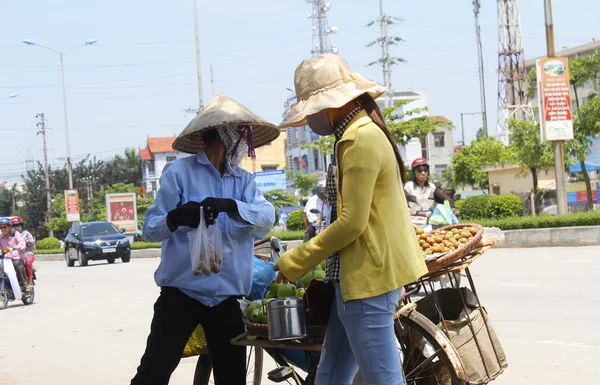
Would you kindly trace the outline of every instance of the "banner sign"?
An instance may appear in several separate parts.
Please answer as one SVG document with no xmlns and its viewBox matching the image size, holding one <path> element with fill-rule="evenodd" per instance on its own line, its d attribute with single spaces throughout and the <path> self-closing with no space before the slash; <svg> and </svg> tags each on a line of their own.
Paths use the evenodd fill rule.
<svg viewBox="0 0 600 385">
<path fill-rule="evenodd" d="M 287 222 L 287 216 L 292 212 L 298 210 L 302 210 L 304 206 L 290 206 L 286 207 L 280 207 L 279 210 L 279 224 L 283 226 L 285 226 Z"/>
<path fill-rule="evenodd" d="M 115 225 L 119 230 L 124 229 L 126 234 L 133 234 L 137 232 L 138 228 L 137 216 L 136 197 L 136 193 L 119 193 L 115 194 L 106 194 L 106 212 L 107 220 Z"/>
<path fill-rule="evenodd" d="M 80 222 L 80 212 L 78 196 L 78 190 L 65 190 L 64 194 L 65 198 L 66 218 L 67 222 Z"/>
<path fill-rule="evenodd" d="M 274 190 L 286 190 L 286 177 L 285 170 L 268 170 L 270 171 L 254 172 L 255 182 L 258 188 L 263 192 Z"/>
<path fill-rule="evenodd" d="M 556 141 L 573 140 L 573 129 L 571 95 L 571 88 L 568 67 L 568 58 L 545 58 L 537 60 L 537 75 L 540 115 L 542 141 Z"/>
</svg>

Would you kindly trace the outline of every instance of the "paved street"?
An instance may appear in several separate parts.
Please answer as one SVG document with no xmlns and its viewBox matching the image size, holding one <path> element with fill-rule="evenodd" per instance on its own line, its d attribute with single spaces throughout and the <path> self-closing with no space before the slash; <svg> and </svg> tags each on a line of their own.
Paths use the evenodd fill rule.
<svg viewBox="0 0 600 385">
<path fill-rule="evenodd" d="M 0 338 L 0 385 L 127 384 L 134 373 L 145 345 L 154 301 L 159 291 L 153 284 L 153 272 L 158 263 L 158 259 L 137 259 L 128 264 L 116 263 L 112 265 L 94 263 L 88 268 L 67 268 L 63 262 L 38 262 L 37 302 L 28 308 L 13 302 L 8 309 L 0 311 L 0 323 L 3 332 Z M 494 384 L 502 385 L 537 384 L 597 384 L 600 376 L 600 333 L 597 328 L 600 323 L 600 303 L 596 283 L 600 277 L 600 246 L 591 248 L 515 249 L 492 250 L 474 264 L 473 270 L 479 293 L 508 356 L 509 368 Z M 171 384 L 191 384 L 195 362 L 194 358 L 183 360 L 172 379 Z"/>
</svg>

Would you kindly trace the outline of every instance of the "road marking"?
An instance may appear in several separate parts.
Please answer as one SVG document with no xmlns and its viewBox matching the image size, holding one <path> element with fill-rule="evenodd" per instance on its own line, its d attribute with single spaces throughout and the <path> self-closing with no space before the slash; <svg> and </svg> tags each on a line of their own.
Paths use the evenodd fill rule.
<svg viewBox="0 0 600 385">
<path fill-rule="evenodd" d="M 596 344 L 592 344 L 579 342 L 571 342 L 555 340 L 532 340 L 532 342 L 534 342 L 542 344 L 552 345 L 565 346 L 573 347 L 594 348 L 600 348 L 600 345 Z"/>
<path fill-rule="evenodd" d="M 527 287 L 535 287 L 540 285 L 538 284 L 520 283 L 502 283 L 499 285 L 504 286 L 510 286 Z"/>
</svg>

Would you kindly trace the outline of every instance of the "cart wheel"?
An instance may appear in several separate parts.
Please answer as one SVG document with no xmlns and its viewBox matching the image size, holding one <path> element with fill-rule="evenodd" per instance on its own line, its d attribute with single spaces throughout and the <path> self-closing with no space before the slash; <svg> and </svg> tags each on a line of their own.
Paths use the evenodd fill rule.
<svg viewBox="0 0 600 385">
<path fill-rule="evenodd" d="M 423 316 L 417 315 L 418 321 L 412 319 L 405 316 L 400 316 L 395 322 L 395 332 L 399 347 L 399 352 L 403 368 L 405 385 L 435 384 L 448 385 L 467 385 L 468 383 L 464 380 L 459 378 L 446 352 L 432 334 L 427 331 L 419 322 L 431 322 Z"/>
<path fill-rule="evenodd" d="M 246 375 L 246 385 L 261 385 L 263 366 L 263 348 L 248 347 L 247 352 Z M 212 370 L 212 362 L 209 354 L 204 354 L 199 356 L 194 377 L 193 385 L 205 385 L 214 384 L 214 380 L 211 376 Z"/>
</svg>

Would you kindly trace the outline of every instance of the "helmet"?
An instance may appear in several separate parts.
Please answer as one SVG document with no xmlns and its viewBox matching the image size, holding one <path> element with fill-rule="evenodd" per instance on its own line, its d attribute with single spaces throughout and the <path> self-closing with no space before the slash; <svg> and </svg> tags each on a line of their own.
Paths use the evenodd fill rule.
<svg viewBox="0 0 600 385">
<path fill-rule="evenodd" d="M 19 225 L 23 225 L 23 221 L 21 217 L 13 217 L 11 220 L 12 225 L 15 226 Z"/>
<path fill-rule="evenodd" d="M 416 167 L 423 166 L 423 165 L 429 167 L 429 163 L 427 159 L 425 158 L 418 158 L 414 160 L 411 165 L 411 169 L 414 170 Z"/>
<path fill-rule="evenodd" d="M 1 217 L 3 218 L 0 218 L 0 225 L 11 225 L 11 222 L 10 218 L 5 217 Z"/>
</svg>

